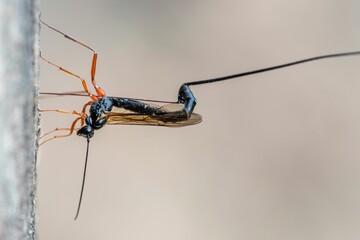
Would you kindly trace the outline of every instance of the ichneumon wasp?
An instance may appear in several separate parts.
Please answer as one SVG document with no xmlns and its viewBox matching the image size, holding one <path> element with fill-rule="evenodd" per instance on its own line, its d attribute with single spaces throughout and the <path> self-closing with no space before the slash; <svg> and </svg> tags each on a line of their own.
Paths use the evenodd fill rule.
<svg viewBox="0 0 360 240">
<path fill-rule="evenodd" d="M 107 124 L 112 125 L 144 125 L 155 126 L 178 127 L 193 125 L 200 123 L 202 118 L 200 114 L 192 113 L 196 105 L 196 100 L 189 86 L 208 84 L 232 79 L 274 70 L 317 60 L 339 57 L 343 57 L 356 55 L 360 55 L 360 51 L 346 52 L 316 56 L 288 63 L 246 72 L 210 79 L 182 83 L 178 93 L 178 101 L 173 103 L 162 101 L 141 99 L 127 98 L 107 96 L 104 90 L 96 84 L 95 78 L 97 58 L 97 54 L 94 49 L 42 21 L 41 22 L 47 27 L 57 32 L 66 38 L 93 52 L 92 64 L 90 73 L 91 79 L 91 83 L 96 93 L 91 93 L 84 78 L 46 59 L 39 53 L 42 60 L 64 72 L 73 76 L 81 81 L 85 93 L 72 92 L 74 93 L 57 93 L 43 92 L 40 94 L 49 95 L 62 95 L 85 96 L 89 97 L 90 101 L 86 102 L 80 111 L 52 110 L 45 109 L 39 111 L 46 112 L 55 112 L 67 114 L 72 114 L 77 116 L 69 128 L 57 128 L 43 135 L 41 139 L 57 131 L 68 131 L 68 134 L 53 136 L 43 141 L 40 145 L 54 139 L 70 136 L 76 131 L 77 135 L 81 136 L 87 139 L 87 145 L 84 169 L 79 201 L 75 218 L 76 220 L 80 210 L 85 182 L 86 171 L 90 138 L 94 136 L 95 131 L 100 129 Z M 153 103 L 167 103 L 161 106 Z M 146 102 L 152 102 L 151 104 Z"/>
</svg>

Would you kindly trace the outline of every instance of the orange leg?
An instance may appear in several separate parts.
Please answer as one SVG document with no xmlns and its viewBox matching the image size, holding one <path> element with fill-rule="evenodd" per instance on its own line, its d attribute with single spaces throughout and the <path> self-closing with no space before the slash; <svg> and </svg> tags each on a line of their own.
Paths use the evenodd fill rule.
<svg viewBox="0 0 360 240">
<path fill-rule="evenodd" d="M 45 137 L 57 131 L 69 131 L 72 129 L 70 128 L 55 128 L 54 130 L 50 131 L 39 137 L 39 141 L 40 140 Z"/>
<path fill-rule="evenodd" d="M 96 82 L 95 81 L 96 66 L 97 58 L 97 53 L 94 52 L 92 63 L 91 74 L 91 78 L 92 84 L 99 97 L 103 97 L 107 94 L 105 92 L 101 87 L 97 86 Z"/>
<path fill-rule="evenodd" d="M 87 116 L 83 116 L 83 113 L 79 113 L 76 111 L 68 111 L 60 109 L 51 110 L 49 109 L 39 109 L 40 112 L 56 112 L 60 113 L 69 114 L 77 115 L 81 117 L 83 117 L 81 116 L 85 117 Z"/>
<path fill-rule="evenodd" d="M 85 112 L 87 107 L 91 105 L 94 101 L 90 101 L 83 105 L 83 107 L 81 113 L 78 112 L 74 110 L 72 111 L 70 111 L 59 109 L 50 110 L 52 109 L 39 109 L 40 112 L 54 112 L 66 114 L 71 114 L 79 116 L 80 117 L 76 118 L 71 127 L 72 128 L 56 128 L 53 130 L 42 135 L 39 139 L 41 139 L 54 132 L 59 131 L 69 130 L 71 132 L 67 135 L 54 136 L 54 137 L 48 139 L 40 144 L 40 145 L 44 144 L 44 143 L 54 139 L 57 138 L 69 136 L 72 134 L 75 128 L 75 125 L 77 121 L 81 120 L 81 126 L 84 126 L 85 122 L 85 119 L 87 116 Z"/>
<path fill-rule="evenodd" d="M 75 74 L 68 70 L 46 59 L 42 56 L 41 51 L 40 54 L 40 58 L 49 64 L 54 66 L 58 68 L 60 70 L 77 78 L 81 81 L 83 88 L 88 96 L 93 99 L 97 99 L 97 97 L 90 93 L 87 86 L 86 81 L 81 77 L 76 74 Z"/>
<path fill-rule="evenodd" d="M 100 98 L 106 95 L 105 91 L 100 88 L 100 87 L 96 85 L 95 78 L 96 68 L 97 58 L 97 54 L 94 49 L 83 43 L 68 35 L 49 25 L 41 20 L 40 20 L 44 25 L 53 30 L 64 36 L 66 38 L 88 49 L 92 51 L 93 53 L 92 63 L 91 72 L 91 78 L 92 84 L 98 96 L 98 98 Z M 69 72 L 67 72 L 70 74 L 75 76 L 77 76 L 73 74 Z"/>
<path fill-rule="evenodd" d="M 60 109 L 53 110 L 47 109 L 41 109 L 38 111 L 43 112 L 54 112 L 66 114 L 71 114 L 76 115 L 78 116 L 73 123 L 72 122 L 71 128 L 56 128 L 53 130 L 44 134 L 45 135 L 40 136 L 39 140 L 45 137 L 54 132 L 59 131 L 69 130 L 70 131 L 69 134 L 65 135 L 63 135 L 55 136 L 46 140 L 39 145 L 45 144 L 44 143 L 54 139 L 57 138 L 69 136 L 72 134 L 75 128 L 76 123 L 80 120 L 81 120 L 81 126 L 83 126 L 84 120 L 87 116 L 84 112 L 80 113 L 79 113 L 76 111 L 68 111 Z"/>
<path fill-rule="evenodd" d="M 57 138 L 60 138 L 67 137 L 73 134 L 77 122 L 83 118 L 81 117 L 77 117 L 73 122 L 70 128 L 55 128 L 54 130 L 47 133 L 40 137 L 40 139 L 52 133 L 59 131 L 68 130 L 69 132 L 68 134 L 62 135 L 56 135 L 52 137 L 45 140 L 41 143 L 38 145 L 40 146 L 48 142 Z"/>
<path fill-rule="evenodd" d="M 48 109 L 39 109 L 40 112 L 54 112 L 66 114 L 71 114 L 79 116 L 79 117 L 75 119 L 71 128 L 56 128 L 53 130 L 42 135 L 39 139 L 41 139 L 54 132 L 59 131 L 70 130 L 70 134 L 63 136 L 67 136 L 71 135 L 75 127 L 75 125 L 74 125 L 77 121 L 81 120 L 80 126 L 84 126 L 85 122 L 85 119 L 87 116 L 85 112 L 87 107 L 93 103 L 93 101 L 90 101 L 83 105 L 83 107 L 81 113 L 78 112 L 74 110 L 72 111 L 70 111 L 59 109 L 52 110 Z M 52 140 L 56 138 L 63 137 L 61 136 L 55 136 L 45 141 L 40 144 L 41 145 L 48 141 Z"/>
<path fill-rule="evenodd" d="M 84 113 L 86 112 L 86 108 L 91 105 L 94 101 L 90 101 L 85 104 L 84 105 L 81 112 L 83 115 L 87 115 Z M 84 124 L 84 121 L 85 119 L 84 117 L 81 121 L 81 126 L 85 125 Z"/>
<path fill-rule="evenodd" d="M 68 111 L 60 109 L 53 110 L 45 109 L 39 109 L 40 112 L 54 112 L 66 114 L 71 114 L 79 116 L 82 120 L 81 122 L 81 126 L 85 125 L 84 124 L 84 121 L 87 116 L 84 110 L 84 107 L 83 110 L 81 113 L 79 113 L 76 111 Z M 89 103 L 93 103 L 91 102 L 93 101 L 89 102 Z"/>
</svg>

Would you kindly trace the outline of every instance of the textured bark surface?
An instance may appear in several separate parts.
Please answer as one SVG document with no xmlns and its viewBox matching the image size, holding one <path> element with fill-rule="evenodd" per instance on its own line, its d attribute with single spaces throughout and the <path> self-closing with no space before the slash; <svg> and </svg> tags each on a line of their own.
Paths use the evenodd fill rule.
<svg viewBox="0 0 360 240">
<path fill-rule="evenodd" d="M 38 21 L 39 15 L 38 0 L 0 0 L 0 240 L 27 239 L 36 239 L 36 220 L 35 207 L 36 185 L 36 150 L 37 146 L 36 141 L 38 130 L 37 95 L 38 62 L 37 58 L 39 27 Z"/>
</svg>

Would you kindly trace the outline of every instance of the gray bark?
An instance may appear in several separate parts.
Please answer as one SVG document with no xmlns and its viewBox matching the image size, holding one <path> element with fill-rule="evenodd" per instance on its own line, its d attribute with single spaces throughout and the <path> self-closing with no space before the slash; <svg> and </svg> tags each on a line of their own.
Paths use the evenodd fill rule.
<svg viewBox="0 0 360 240">
<path fill-rule="evenodd" d="M 0 0 L 0 240 L 36 239 L 36 215 L 35 208 L 36 186 L 36 166 L 38 126 L 37 97 L 38 87 L 37 83 L 38 75 L 38 57 L 39 15 L 38 0 Z"/>
</svg>

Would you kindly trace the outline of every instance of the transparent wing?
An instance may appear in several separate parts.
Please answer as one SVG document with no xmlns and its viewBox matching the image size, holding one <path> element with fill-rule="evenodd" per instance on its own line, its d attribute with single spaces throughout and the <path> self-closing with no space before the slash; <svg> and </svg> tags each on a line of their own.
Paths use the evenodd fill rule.
<svg viewBox="0 0 360 240">
<path fill-rule="evenodd" d="M 168 104 L 158 108 L 160 108 L 166 112 L 163 114 L 155 115 L 151 115 L 136 113 L 126 110 L 122 109 L 118 109 L 115 111 L 105 115 L 104 117 L 108 117 L 107 124 L 114 125 L 144 125 L 155 126 L 176 127 L 180 127 L 198 124 L 203 120 L 200 114 L 193 113 L 189 119 L 188 119 L 181 114 L 182 104 Z"/>
</svg>

